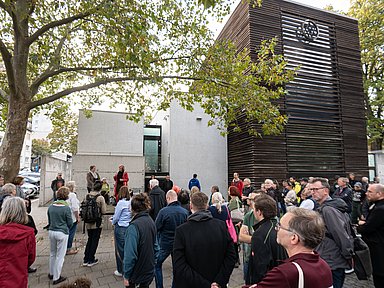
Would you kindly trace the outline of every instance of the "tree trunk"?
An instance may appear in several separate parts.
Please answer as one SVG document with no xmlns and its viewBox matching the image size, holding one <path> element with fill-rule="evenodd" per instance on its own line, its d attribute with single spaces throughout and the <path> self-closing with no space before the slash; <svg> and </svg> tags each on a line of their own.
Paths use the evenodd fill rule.
<svg viewBox="0 0 384 288">
<path fill-rule="evenodd" d="M 0 174 L 3 174 L 6 182 L 11 182 L 18 174 L 20 166 L 20 156 L 22 149 L 27 127 L 29 114 L 28 101 L 18 100 L 23 97 L 10 97 L 7 122 L 7 126 L 2 144 L 0 148 Z"/>
</svg>

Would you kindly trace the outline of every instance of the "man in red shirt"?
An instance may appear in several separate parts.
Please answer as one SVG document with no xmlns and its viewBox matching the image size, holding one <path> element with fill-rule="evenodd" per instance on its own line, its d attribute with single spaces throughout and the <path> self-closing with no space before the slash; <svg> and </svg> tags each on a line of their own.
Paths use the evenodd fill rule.
<svg viewBox="0 0 384 288">
<path fill-rule="evenodd" d="M 325 288 L 332 287 L 332 273 L 328 265 L 314 250 L 317 245 L 322 241 L 325 233 L 325 228 L 324 223 L 321 217 L 317 212 L 300 208 L 295 208 L 288 212 L 281 218 L 281 222 L 276 226 L 277 234 L 277 242 L 285 248 L 288 254 L 289 258 L 283 261 L 283 263 L 268 272 L 261 282 L 250 287 L 278 287 L 295 288 L 299 287 L 312 288 Z M 301 287 L 299 282 L 303 283 Z"/>
</svg>

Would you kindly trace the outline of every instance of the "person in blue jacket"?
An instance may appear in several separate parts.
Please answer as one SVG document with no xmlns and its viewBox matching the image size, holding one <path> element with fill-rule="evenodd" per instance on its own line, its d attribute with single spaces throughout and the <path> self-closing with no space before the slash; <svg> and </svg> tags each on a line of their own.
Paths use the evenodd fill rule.
<svg viewBox="0 0 384 288">
<path fill-rule="evenodd" d="M 199 191 L 201 191 L 201 188 L 199 180 L 197 178 L 197 174 L 193 174 L 193 178 L 191 179 L 190 180 L 188 186 L 190 191 L 192 187 L 195 186 L 199 188 Z"/>
</svg>

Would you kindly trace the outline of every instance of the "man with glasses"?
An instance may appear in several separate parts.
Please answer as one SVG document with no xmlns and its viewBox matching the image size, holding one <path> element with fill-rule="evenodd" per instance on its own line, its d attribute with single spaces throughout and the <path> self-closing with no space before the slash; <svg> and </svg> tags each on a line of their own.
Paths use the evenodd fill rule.
<svg viewBox="0 0 384 288">
<path fill-rule="evenodd" d="M 327 263 L 314 250 L 324 237 L 325 229 L 324 223 L 321 217 L 317 212 L 308 210 L 303 208 L 294 208 L 286 213 L 281 219 L 280 223 L 276 225 L 277 235 L 277 242 L 285 248 L 288 254 L 289 258 L 283 261 L 283 263 L 269 271 L 263 280 L 259 283 L 250 287 L 300 287 L 299 282 L 300 277 L 298 271 L 302 271 L 303 277 L 304 287 L 317 288 L 325 288 L 332 287 L 332 273 Z"/>
<path fill-rule="evenodd" d="M 254 199 L 253 212 L 255 217 L 258 222 L 254 227 L 254 232 L 251 241 L 251 254 L 249 262 L 249 271 L 250 283 L 257 283 L 261 281 L 268 271 L 280 264 L 280 261 L 287 258 L 287 254 L 283 247 L 276 242 L 276 233 L 275 226 L 277 222 L 277 212 L 276 201 L 268 195 L 260 195 Z"/>
<path fill-rule="evenodd" d="M 339 198 L 332 199 L 329 195 L 330 187 L 327 179 L 323 178 L 313 178 L 309 185 L 309 190 L 312 191 L 313 198 L 318 202 L 320 206 L 318 210 L 320 213 L 325 223 L 326 228 L 325 237 L 316 250 L 320 255 L 328 264 L 332 270 L 333 286 L 335 288 L 342 288 L 345 278 L 345 269 L 350 269 L 353 250 L 353 238 L 351 237 L 350 224 L 350 219 L 348 213 L 348 206 L 345 201 Z"/>
<path fill-rule="evenodd" d="M 366 242 L 370 249 L 373 272 L 373 278 L 375 287 L 384 287 L 384 262 L 383 264 L 384 255 L 384 185 L 380 184 L 370 184 L 366 196 L 371 205 L 365 221 L 359 220 L 357 231 L 362 234 L 363 240 Z"/>
</svg>

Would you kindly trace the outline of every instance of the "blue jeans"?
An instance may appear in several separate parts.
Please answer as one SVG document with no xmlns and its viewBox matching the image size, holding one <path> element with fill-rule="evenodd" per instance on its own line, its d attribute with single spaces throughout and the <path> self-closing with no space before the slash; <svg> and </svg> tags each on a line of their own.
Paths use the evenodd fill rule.
<svg viewBox="0 0 384 288">
<path fill-rule="evenodd" d="M 244 281 L 246 285 L 250 285 L 251 284 L 249 280 L 249 261 L 243 261 L 243 271 Z"/>
<path fill-rule="evenodd" d="M 338 269 L 332 270 L 333 286 L 333 288 L 342 288 L 344 283 L 345 277 L 345 270 L 344 268 L 340 268 Z"/>
<path fill-rule="evenodd" d="M 168 246 L 170 247 L 161 247 L 159 253 L 156 265 L 155 266 L 155 278 L 156 288 L 163 288 L 163 282 L 162 265 L 163 263 L 172 252 L 172 246 Z M 172 288 L 173 286 L 173 281 L 172 283 Z"/>
<path fill-rule="evenodd" d="M 72 248 L 73 240 L 76 233 L 77 227 L 77 222 L 74 222 L 72 226 L 69 230 L 69 236 L 68 240 L 67 249 L 68 250 Z"/>
<path fill-rule="evenodd" d="M 116 225 L 114 229 L 115 245 L 115 254 L 117 267 L 117 271 L 122 274 L 123 274 L 123 264 L 124 254 L 125 234 L 128 227 L 124 227 L 117 225 Z"/>
</svg>

